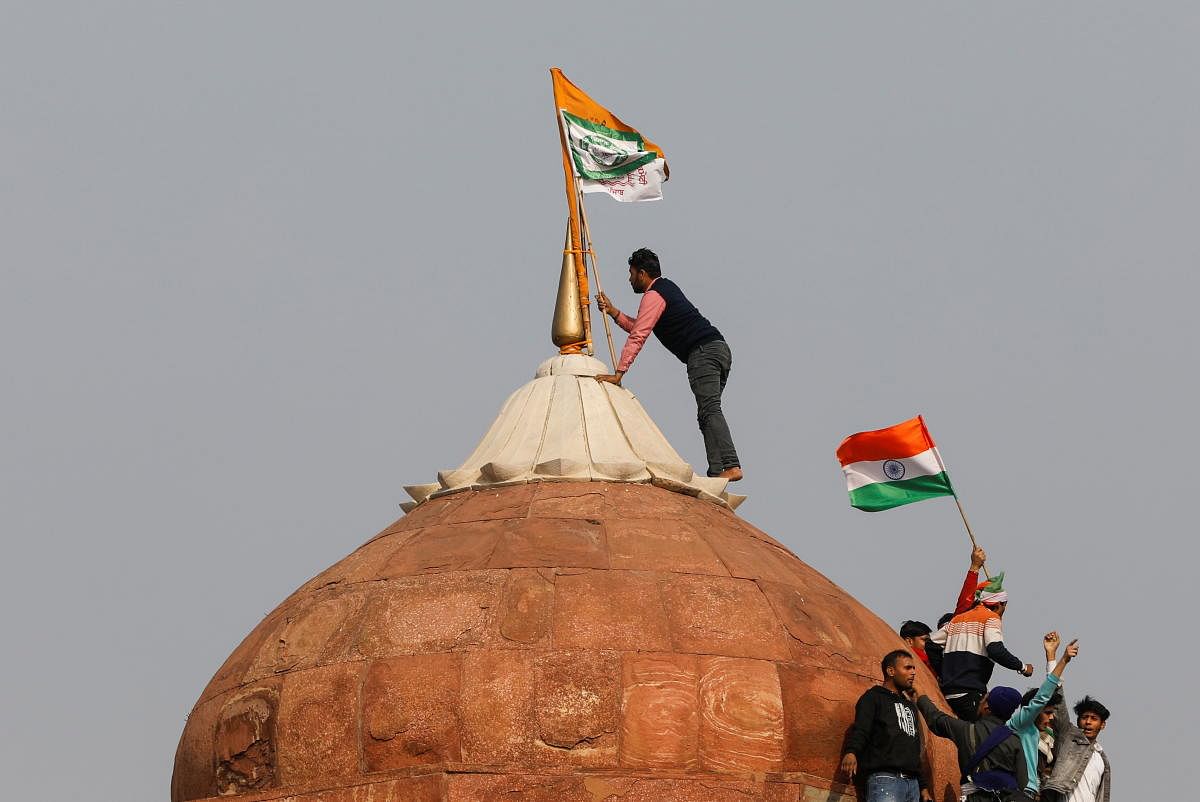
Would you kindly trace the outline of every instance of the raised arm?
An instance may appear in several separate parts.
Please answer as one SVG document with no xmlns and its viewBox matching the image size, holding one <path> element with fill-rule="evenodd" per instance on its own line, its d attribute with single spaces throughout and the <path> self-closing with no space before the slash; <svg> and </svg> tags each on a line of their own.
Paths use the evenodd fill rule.
<svg viewBox="0 0 1200 802">
<path fill-rule="evenodd" d="M 957 615 L 967 611 L 973 606 L 975 593 L 978 586 L 978 575 L 986 560 L 986 552 L 980 546 L 975 546 L 972 551 L 969 568 L 959 595 L 954 612 Z"/>
<path fill-rule="evenodd" d="M 1066 648 L 1062 658 L 1057 661 L 1032 699 L 1013 713 L 1007 724 L 1013 731 L 1031 725 L 1060 685 L 1060 679 L 1066 666 L 1078 653 L 1077 641 L 1073 640 Z M 1048 665 L 1054 662 L 1059 640 L 1057 632 L 1051 632 L 1044 636 L 1044 646 Z"/>
<path fill-rule="evenodd" d="M 1054 666 L 1050 673 L 1055 676 L 1061 678 L 1068 663 L 1078 655 L 1079 650 L 1078 643 L 1078 639 L 1073 639 L 1066 647 L 1063 655 Z M 1046 646 L 1046 655 L 1048 664 L 1054 660 L 1058 638 L 1057 632 L 1052 632 L 1045 637 L 1049 638 L 1053 635 L 1054 646 L 1053 650 L 1050 646 Z"/>
<path fill-rule="evenodd" d="M 1069 716 L 1065 701 L 1065 690 L 1060 680 L 1059 686 L 1060 696 L 1058 702 L 1051 708 L 1054 714 L 1052 726 L 1057 743 L 1063 737 L 1071 725 Z M 1061 678 L 1067 664 L 1078 652 L 1077 640 L 1073 640 L 1064 651 L 1063 657 L 1056 662 L 1050 670 L 1049 675 Z M 1054 661 L 1059 638 L 1056 631 L 1047 634 L 1044 640 L 1047 663 Z"/>
</svg>

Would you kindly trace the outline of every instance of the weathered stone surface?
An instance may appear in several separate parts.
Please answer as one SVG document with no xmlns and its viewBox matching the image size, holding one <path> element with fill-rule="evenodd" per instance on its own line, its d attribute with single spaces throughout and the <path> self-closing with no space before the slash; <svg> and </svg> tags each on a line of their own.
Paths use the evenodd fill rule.
<svg viewBox="0 0 1200 802">
<path fill-rule="evenodd" d="M 506 577 L 502 570 L 422 575 L 394 580 L 379 588 L 369 601 L 358 646 L 359 653 L 371 657 L 385 657 L 401 654 L 423 653 L 481 646 L 496 637 L 492 631 L 494 615 Z"/>
<path fill-rule="evenodd" d="M 628 653 L 624 655 L 622 676 L 623 694 L 621 716 L 620 763 L 625 766 L 640 768 L 673 768 L 693 771 L 699 764 L 698 740 L 699 736 L 699 658 L 693 655 Z"/>
<path fill-rule="evenodd" d="M 620 698 L 620 656 L 614 652 L 584 651 L 556 651 L 537 656 L 535 663 L 535 714 L 541 759 L 555 763 L 563 762 L 581 766 L 614 766 L 617 762 L 617 738 Z"/>
<path fill-rule="evenodd" d="M 854 719 L 854 706 L 860 696 L 876 682 L 854 674 L 789 663 L 782 663 L 777 666 L 783 703 L 785 739 L 783 771 L 799 771 L 823 777 L 836 777 L 847 732 Z"/>
<path fill-rule="evenodd" d="M 694 779 L 631 777 L 596 774 L 567 776 L 515 774 L 500 775 L 459 775 L 450 777 L 448 802 L 582 802 L 763 802 L 780 798 L 789 802 L 794 798 L 767 796 L 766 784 L 760 780 L 737 778 L 724 779 L 712 776 Z"/>
<path fill-rule="evenodd" d="M 555 584 L 555 610 L 553 634 L 555 645 L 562 648 L 627 650 L 632 651 L 666 651 L 671 647 L 668 629 L 656 577 L 651 574 L 620 571 L 584 571 L 578 574 L 558 574 Z"/>
<path fill-rule="evenodd" d="M 214 737 L 218 716 L 226 701 L 227 695 L 214 697 L 197 705 L 188 716 L 187 725 L 177 748 L 171 784 L 171 799 L 196 799 L 216 795 L 215 773 Z"/>
<path fill-rule="evenodd" d="M 597 798 L 584 787 L 584 777 L 570 775 L 566 776 L 524 775 L 483 775 L 461 774 L 449 776 L 447 802 L 540 802 L 597 802 Z"/>
<path fill-rule="evenodd" d="M 504 531 L 489 563 L 490 568 L 550 567 L 606 569 L 610 566 L 602 527 L 593 521 L 574 519 L 531 518 L 521 522 L 520 527 L 511 527 Z"/>
<path fill-rule="evenodd" d="M 606 497 L 614 510 L 619 510 L 619 516 L 612 517 L 676 520 L 684 518 L 696 511 L 695 499 L 649 485 L 631 484 L 610 484 Z M 735 517 L 733 514 L 714 505 L 710 505 L 715 513 Z"/>
<path fill-rule="evenodd" d="M 786 659 L 790 654 L 785 632 L 758 586 L 749 580 L 692 575 L 678 575 L 662 585 L 670 624 L 672 641 L 677 652 L 752 657 L 768 659 Z"/>
<path fill-rule="evenodd" d="M 318 802 L 443 802 L 445 791 L 445 779 L 442 773 L 401 779 L 361 786 L 324 791 L 311 798 Z M 294 802 L 308 802 L 309 796 L 296 797 Z"/>
<path fill-rule="evenodd" d="M 394 779 L 377 780 L 373 779 L 352 785 L 326 788 L 320 783 L 312 790 L 290 792 L 281 790 L 237 796 L 238 802 L 444 802 L 446 791 L 446 776 L 439 771 L 425 774 Z M 212 797 L 213 802 L 218 802 L 229 797 Z"/>
<path fill-rule="evenodd" d="M 590 520 L 598 520 L 606 514 L 606 493 L 610 486 L 602 483 L 572 483 L 544 482 L 537 484 L 530 510 L 530 516 L 536 518 L 576 518 Z"/>
<path fill-rule="evenodd" d="M 509 521 L 486 521 L 477 523 L 433 525 L 412 534 L 401 548 L 396 551 L 378 573 L 379 578 L 394 578 L 432 572 L 455 572 L 484 569 L 502 533 L 509 525 Z"/>
<path fill-rule="evenodd" d="M 461 657 L 456 654 L 443 653 L 400 657 L 372 662 L 368 667 L 362 694 L 362 729 L 361 740 L 367 772 L 391 770 L 416 765 L 459 761 L 461 756 L 458 711 L 460 689 Z"/>
<path fill-rule="evenodd" d="M 327 593 L 309 596 L 284 616 L 259 652 L 258 657 L 246 676 L 249 681 L 292 670 L 312 667 L 321 662 L 327 648 L 331 646 L 328 658 L 335 659 L 345 656 L 349 650 L 358 615 L 364 605 L 364 595 L 353 591 L 346 593 Z"/>
<path fill-rule="evenodd" d="M 901 647 L 898 637 L 888 631 L 885 642 L 893 645 L 877 656 L 873 653 L 865 654 L 854 645 L 865 641 L 871 635 L 860 619 L 871 614 L 864 610 L 855 610 L 842 598 L 821 593 L 804 591 L 792 585 L 763 581 L 759 584 L 776 614 L 793 640 L 793 658 L 807 664 L 825 665 L 833 669 L 854 671 L 865 676 L 875 676 L 878 672 L 878 660 L 888 649 Z"/>
<path fill-rule="evenodd" d="M 665 522 L 660 519 L 634 519 L 622 518 L 606 524 L 611 564 L 614 569 L 662 571 L 727 576 L 727 572 L 713 551 L 703 540 L 693 526 L 684 521 Z"/>
<path fill-rule="evenodd" d="M 443 520 L 447 523 L 456 523 L 513 518 L 525 518 L 529 511 L 536 485 L 526 484 L 506 488 L 466 493 L 460 505 Z"/>
<path fill-rule="evenodd" d="M 446 522 L 473 493 L 458 493 L 439 499 L 437 504 L 421 504 L 401 518 L 381 534 L 385 534 L 394 531 L 402 532 Z"/>
<path fill-rule="evenodd" d="M 298 602 L 292 601 L 281 606 L 260 620 L 250 633 L 226 660 L 213 677 L 201 695 L 200 702 L 245 684 L 247 674 L 250 668 L 259 658 L 259 652 L 270 644 L 268 639 Z"/>
<path fill-rule="evenodd" d="M 379 536 L 369 541 L 354 552 L 301 587 L 297 595 L 308 594 L 338 585 L 345 585 L 372 580 L 378 578 L 380 570 L 390 557 L 411 537 L 420 530 L 413 529 Z"/>
<path fill-rule="evenodd" d="M 799 784 L 792 783 L 772 782 L 766 782 L 764 789 L 764 802 L 799 802 L 802 788 Z"/>
<path fill-rule="evenodd" d="M 277 750 L 277 717 L 279 701 L 279 688 L 277 682 L 235 692 L 225 699 L 217 718 L 213 745 L 215 786 L 218 794 L 227 795 L 271 788 L 278 785 Z"/>
<path fill-rule="evenodd" d="M 754 580 L 761 579 L 806 587 L 806 582 L 811 582 L 814 577 L 804 570 L 803 563 L 785 550 L 759 540 L 745 536 L 742 532 L 712 528 L 704 531 L 704 537 L 717 554 L 732 576 Z"/>
<path fill-rule="evenodd" d="M 357 732 L 359 690 L 364 663 L 342 663 L 302 671 L 290 672 L 284 677 L 280 698 L 278 717 L 278 762 L 281 785 L 306 784 L 319 780 L 327 782 L 335 778 L 350 777 L 360 774 Z"/>
<path fill-rule="evenodd" d="M 712 774 L 699 774 L 691 778 L 643 776 L 624 776 L 607 772 L 565 774 L 557 773 L 514 773 L 501 771 L 478 773 L 436 773 L 378 781 L 351 786 L 297 793 L 279 791 L 237 796 L 245 802 L 457 802 L 564 802 L 848 802 L 854 798 L 852 789 L 845 786 L 811 786 L 801 782 L 763 780 L 756 777 L 730 778 Z"/>
<path fill-rule="evenodd" d="M 552 623 L 554 604 L 554 585 L 552 572 L 543 573 L 536 569 L 516 569 L 510 572 L 509 580 L 504 590 L 499 618 L 500 634 L 506 639 L 515 643 L 530 645 L 541 643 L 548 637 Z"/>
<path fill-rule="evenodd" d="M 719 657 L 705 657 L 701 659 L 700 698 L 701 710 L 700 755 L 702 769 L 710 771 L 743 772 L 779 771 L 782 764 L 784 742 L 783 709 L 779 679 L 775 664 L 765 661 Z"/>
<path fill-rule="evenodd" d="M 462 760 L 468 763 L 491 765 L 509 763 L 528 758 L 533 752 L 533 740 L 536 726 L 532 707 L 534 695 L 534 658 L 527 650 L 510 650 L 467 652 L 463 657 L 460 710 Z"/>
<path fill-rule="evenodd" d="M 763 802 L 765 791 L 764 782 L 754 779 L 707 777 L 700 779 L 613 778 L 592 775 L 584 780 L 585 787 L 592 795 L 592 799 L 616 802 Z"/>
</svg>

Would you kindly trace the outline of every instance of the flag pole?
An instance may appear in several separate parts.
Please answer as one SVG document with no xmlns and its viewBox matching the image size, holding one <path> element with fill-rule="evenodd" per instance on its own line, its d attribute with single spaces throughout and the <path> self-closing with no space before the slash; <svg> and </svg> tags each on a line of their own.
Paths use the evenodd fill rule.
<svg viewBox="0 0 1200 802">
<path fill-rule="evenodd" d="M 580 344 L 588 355 L 594 354 L 591 334 L 590 301 L 586 263 L 583 254 L 578 188 L 573 165 L 570 159 L 568 137 L 563 125 L 562 108 L 557 83 L 554 79 L 555 70 L 551 69 L 552 89 L 555 107 L 556 122 L 559 130 L 569 215 L 570 252 L 574 260 L 576 269 L 576 280 L 579 287 L 581 312 L 584 323 L 585 342 Z"/>
<path fill-rule="evenodd" d="M 940 454 L 940 452 L 933 443 L 925 426 L 923 416 L 918 416 L 926 436 L 930 443 L 939 466 L 945 476 L 948 485 L 957 507 L 973 548 L 979 547 L 956 490 Z M 982 568 L 986 578 L 990 580 L 991 576 L 984 564 Z"/>
<path fill-rule="evenodd" d="M 972 544 L 973 548 L 978 548 L 978 545 L 959 498 L 951 482 L 951 489 L 959 512 Z M 986 578 L 990 580 L 991 576 L 984 563 L 982 567 Z M 947 473 L 947 479 L 949 483 L 949 478 Z"/>
<path fill-rule="evenodd" d="M 585 254 L 590 257 L 592 272 L 598 293 L 603 294 L 598 268 L 598 261 L 593 248 L 583 195 L 578 181 L 576 178 L 577 203 L 580 214 L 581 228 L 581 247 Z M 608 313 L 602 313 L 603 322 L 610 354 L 612 367 L 616 371 L 617 361 Z"/>
</svg>

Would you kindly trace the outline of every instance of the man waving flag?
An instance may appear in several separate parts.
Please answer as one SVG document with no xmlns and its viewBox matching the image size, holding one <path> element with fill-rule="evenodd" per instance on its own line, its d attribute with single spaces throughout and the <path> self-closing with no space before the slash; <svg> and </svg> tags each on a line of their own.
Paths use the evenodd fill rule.
<svg viewBox="0 0 1200 802">
<path fill-rule="evenodd" d="M 843 441 L 836 452 L 846 477 L 851 506 L 866 511 L 880 511 L 930 498 L 954 494 L 946 469 L 921 415 L 902 423 L 883 429 L 853 434 Z"/>
</svg>

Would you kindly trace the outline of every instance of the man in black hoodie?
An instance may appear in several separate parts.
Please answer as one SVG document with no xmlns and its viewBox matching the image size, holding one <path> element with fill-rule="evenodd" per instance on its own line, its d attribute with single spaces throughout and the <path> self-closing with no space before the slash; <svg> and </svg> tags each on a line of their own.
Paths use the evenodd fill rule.
<svg viewBox="0 0 1200 802">
<path fill-rule="evenodd" d="M 841 769 L 852 781 L 860 769 L 867 779 L 867 802 L 916 802 L 930 799 L 927 780 L 922 773 L 922 741 L 913 700 L 916 666 L 912 654 L 903 650 L 895 650 L 884 657 L 881 663 L 883 683 L 866 691 L 856 703 L 856 715 L 846 743 L 846 752 L 841 763 Z"/>
</svg>

